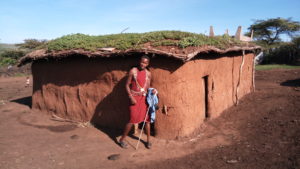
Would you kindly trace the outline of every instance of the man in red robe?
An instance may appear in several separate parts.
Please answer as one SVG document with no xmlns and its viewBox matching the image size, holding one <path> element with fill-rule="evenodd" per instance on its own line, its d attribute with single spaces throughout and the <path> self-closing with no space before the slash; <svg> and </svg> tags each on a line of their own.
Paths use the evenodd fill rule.
<svg viewBox="0 0 300 169">
<path fill-rule="evenodd" d="M 147 66 L 149 65 L 150 59 L 148 56 L 142 56 L 141 58 L 138 66 L 131 69 L 126 83 L 126 88 L 131 104 L 129 107 L 130 113 L 130 121 L 126 124 L 123 135 L 122 136 L 119 141 L 121 147 L 123 148 L 127 148 L 127 144 L 124 141 L 126 137 L 130 131 L 134 123 L 135 124 L 140 123 L 144 121 L 145 120 L 146 123 L 147 142 L 146 146 L 149 150 L 151 148 L 150 137 L 150 120 L 149 115 L 146 121 L 145 119 L 147 111 L 146 97 L 147 91 L 150 86 L 151 76 L 151 74 L 149 70 L 147 70 Z"/>
</svg>

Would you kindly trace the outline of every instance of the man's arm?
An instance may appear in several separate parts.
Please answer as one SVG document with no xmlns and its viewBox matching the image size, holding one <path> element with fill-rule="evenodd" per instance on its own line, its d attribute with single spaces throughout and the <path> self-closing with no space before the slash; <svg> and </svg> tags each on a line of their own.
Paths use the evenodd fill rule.
<svg viewBox="0 0 300 169">
<path fill-rule="evenodd" d="M 136 100 L 134 98 L 131 93 L 130 85 L 133 77 L 133 70 L 132 68 L 129 72 L 129 73 L 126 83 L 126 87 L 125 85 L 127 93 L 132 104 L 136 104 Z"/>
</svg>

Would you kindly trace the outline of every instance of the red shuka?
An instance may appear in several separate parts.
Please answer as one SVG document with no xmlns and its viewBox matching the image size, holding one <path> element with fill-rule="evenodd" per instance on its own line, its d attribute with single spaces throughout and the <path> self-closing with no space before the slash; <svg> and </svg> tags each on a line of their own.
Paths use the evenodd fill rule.
<svg viewBox="0 0 300 169">
<path fill-rule="evenodd" d="M 130 86 L 131 91 L 133 91 L 132 94 L 135 100 L 136 100 L 136 104 L 132 105 L 129 106 L 130 114 L 130 119 L 129 123 L 139 123 L 144 121 L 147 110 L 146 98 L 147 97 L 141 94 L 135 94 L 139 92 L 140 92 L 140 88 L 138 86 L 142 87 L 146 86 L 147 80 L 147 75 L 146 70 L 141 70 L 136 69 L 136 80 L 134 76 L 132 78 Z M 146 121 L 147 122 L 149 122 L 149 115 Z M 145 88 L 145 91 L 147 91 L 147 88 Z M 138 84 L 136 82 L 137 80 Z"/>
</svg>

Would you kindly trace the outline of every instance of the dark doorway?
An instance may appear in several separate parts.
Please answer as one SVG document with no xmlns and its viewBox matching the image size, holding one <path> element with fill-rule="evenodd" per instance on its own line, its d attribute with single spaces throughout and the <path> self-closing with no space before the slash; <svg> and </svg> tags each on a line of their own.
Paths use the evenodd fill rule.
<svg viewBox="0 0 300 169">
<path fill-rule="evenodd" d="M 203 82 L 203 86 L 204 90 L 203 88 L 204 94 L 204 101 L 205 105 L 204 103 L 205 107 L 204 105 L 205 118 L 209 118 L 210 116 L 209 112 L 208 111 L 208 80 L 209 76 L 207 76 L 209 75 L 205 76 L 201 79 L 204 79 L 202 80 Z"/>
</svg>

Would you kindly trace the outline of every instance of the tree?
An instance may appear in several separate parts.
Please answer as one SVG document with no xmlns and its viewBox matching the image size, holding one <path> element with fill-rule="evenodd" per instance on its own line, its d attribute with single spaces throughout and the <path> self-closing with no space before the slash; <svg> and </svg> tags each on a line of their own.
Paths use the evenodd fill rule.
<svg viewBox="0 0 300 169">
<path fill-rule="evenodd" d="M 300 50 L 300 36 L 296 37 L 295 36 L 292 40 L 292 42 L 297 49 Z"/>
<path fill-rule="evenodd" d="M 0 56 L 2 57 L 14 59 L 16 60 L 20 58 L 26 54 L 25 51 L 21 50 L 17 50 L 11 49 L 10 50 L 6 50 L 3 52 L 2 52 Z"/>
<path fill-rule="evenodd" d="M 280 37 L 280 35 L 284 35 L 284 34 L 289 36 L 292 37 L 300 31 L 300 23 L 296 21 L 292 21 L 292 19 L 290 18 L 286 19 L 278 17 L 278 18 L 271 19 L 265 20 L 256 20 L 248 29 L 249 31 L 253 30 L 254 32 L 254 36 L 253 34 L 254 39 L 255 39 L 266 44 L 267 45 L 272 45 L 274 44 L 282 41 Z"/>
<path fill-rule="evenodd" d="M 21 48 L 25 49 L 29 49 L 31 50 L 43 45 L 47 42 L 47 40 L 43 40 L 31 39 L 26 39 L 25 38 L 24 43 L 18 44 L 16 45 L 19 46 Z"/>
<path fill-rule="evenodd" d="M 0 53 L 0 66 L 7 65 L 12 65 L 18 62 L 17 61 L 17 60 L 24 56 L 26 53 L 25 51 L 21 50 L 14 49 L 10 49 L 8 50 L 4 50 L 4 51 Z"/>
</svg>

